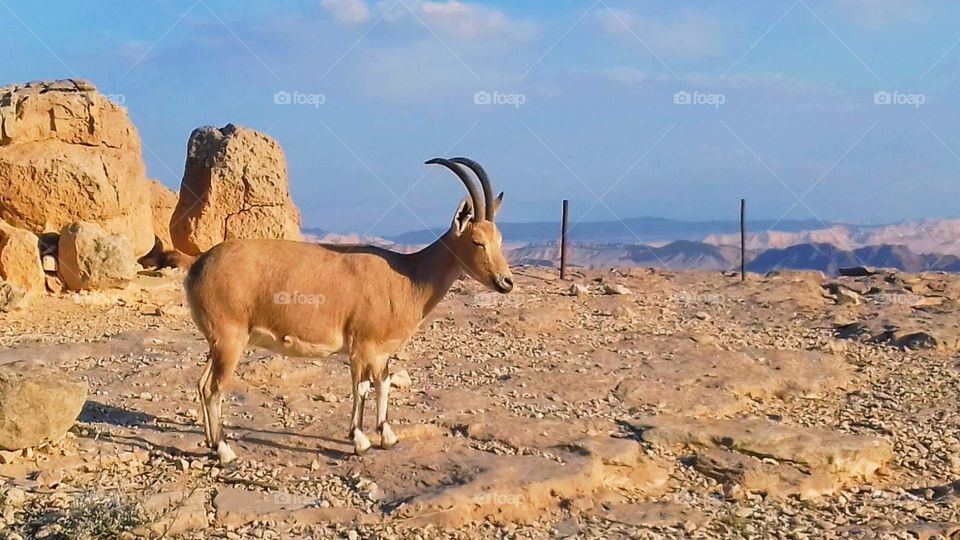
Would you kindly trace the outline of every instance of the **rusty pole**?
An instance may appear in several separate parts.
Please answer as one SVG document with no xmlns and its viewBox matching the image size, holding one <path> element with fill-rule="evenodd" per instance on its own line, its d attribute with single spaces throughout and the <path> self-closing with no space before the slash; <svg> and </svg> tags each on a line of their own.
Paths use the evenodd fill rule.
<svg viewBox="0 0 960 540">
<path fill-rule="evenodd" d="M 745 221 L 746 205 L 745 199 L 741 199 L 740 212 L 740 222 L 741 244 L 741 282 L 746 282 L 746 225 Z"/>
<path fill-rule="evenodd" d="M 566 272 L 567 254 L 568 248 L 567 244 L 568 222 L 568 215 L 569 201 L 565 199 L 562 203 L 561 239 L 560 250 L 560 279 L 562 280 L 566 279 Z"/>
</svg>

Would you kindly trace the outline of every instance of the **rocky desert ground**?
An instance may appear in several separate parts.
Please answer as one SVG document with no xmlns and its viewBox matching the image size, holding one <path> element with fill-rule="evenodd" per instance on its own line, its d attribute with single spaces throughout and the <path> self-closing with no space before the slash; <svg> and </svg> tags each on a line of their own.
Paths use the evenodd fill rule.
<svg viewBox="0 0 960 540">
<path fill-rule="evenodd" d="M 957 410 L 960 277 L 947 274 L 909 275 L 883 271 L 856 277 L 826 278 L 817 273 L 780 273 L 747 279 L 721 273 L 620 270 L 574 272 L 571 280 L 561 282 L 552 269 L 516 268 L 517 290 L 508 296 L 488 292 L 473 282 L 459 281 L 391 368 L 398 374 L 390 411 L 402 443 L 356 458 L 346 437 L 349 409 L 348 367 L 339 357 L 313 361 L 248 350 L 224 407 L 228 435 L 241 459 L 235 467 L 221 468 L 204 448 L 195 390 L 207 350 L 183 303 L 181 270 L 143 271 L 124 289 L 41 296 L 27 309 L 0 314 L 0 365 L 26 371 L 41 367 L 90 386 L 80 418 L 62 440 L 15 452 L 1 452 L 0 538 L 132 537 L 207 538 L 552 538 L 927 538 L 959 535 L 960 415 Z"/>
</svg>

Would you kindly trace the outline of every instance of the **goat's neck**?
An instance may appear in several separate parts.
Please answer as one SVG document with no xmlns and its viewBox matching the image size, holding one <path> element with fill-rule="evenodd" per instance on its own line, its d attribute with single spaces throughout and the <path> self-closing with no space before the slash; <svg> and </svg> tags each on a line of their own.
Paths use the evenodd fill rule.
<svg viewBox="0 0 960 540">
<path fill-rule="evenodd" d="M 424 307 L 423 312 L 423 318 L 439 303 L 462 272 L 459 262 L 450 245 L 452 240 L 452 232 L 448 232 L 433 243 L 421 250 L 411 255 L 413 263 L 411 276 Z"/>
</svg>

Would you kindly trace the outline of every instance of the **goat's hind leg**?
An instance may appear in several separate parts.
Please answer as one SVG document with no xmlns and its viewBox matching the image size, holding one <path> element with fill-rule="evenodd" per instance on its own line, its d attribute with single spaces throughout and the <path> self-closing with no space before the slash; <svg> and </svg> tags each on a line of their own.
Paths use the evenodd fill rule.
<svg viewBox="0 0 960 540">
<path fill-rule="evenodd" d="M 237 334 L 228 339 L 210 340 L 211 345 L 208 357 L 208 363 L 198 384 L 203 413 L 207 445 L 216 451 L 220 461 L 224 465 L 236 459 L 236 455 L 226 442 L 222 425 L 222 402 L 223 392 L 238 363 L 247 339 L 245 335 Z"/>
<path fill-rule="evenodd" d="M 388 410 L 388 402 L 391 379 L 388 366 L 386 364 L 374 378 L 374 382 L 376 390 L 377 406 L 377 429 L 381 437 L 380 448 L 387 449 L 393 448 L 397 444 L 398 439 L 388 422 L 387 414 Z"/>
<path fill-rule="evenodd" d="M 371 444 L 369 440 L 362 430 L 365 401 L 365 396 L 370 386 L 368 381 L 364 380 L 365 370 L 365 365 L 362 358 L 352 354 L 350 362 L 353 402 L 353 406 L 350 429 L 350 437 L 353 442 L 355 455 L 362 455 L 370 448 Z"/>
</svg>

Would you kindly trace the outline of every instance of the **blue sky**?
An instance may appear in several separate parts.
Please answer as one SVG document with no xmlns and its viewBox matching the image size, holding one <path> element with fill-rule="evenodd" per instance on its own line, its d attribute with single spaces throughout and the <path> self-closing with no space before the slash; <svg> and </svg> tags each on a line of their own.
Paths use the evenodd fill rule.
<svg viewBox="0 0 960 540">
<path fill-rule="evenodd" d="M 267 132 L 285 148 L 294 199 L 303 213 L 303 226 L 383 235 L 447 223 L 464 191 L 447 171 L 429 171 L 421 162 L 437 155 L 468 155 L 484 163 L 506 198 L 501 219 L 515 221 L 556 220 L 562 198 L 570 199 L 573 219 L 600 220 L 649 215 L 685 219 L 735 218 L 739 197 L 747 197 L 753 217 L 881 222 L 960 215 L 960 6 L 951 1 L 887 0 L 622 1 L 284 0 L 267 2 L 195 0 L 33 2 L 25 0 L 0 0 L 0 45 L 6 53 L 0 69 L 0 83 L 67 77 L 87 78 L 125 104 L 142 137 L 149 176 L 178 188 L 188 135 L 194 127 L 232 122 Z"/>
</svg>

